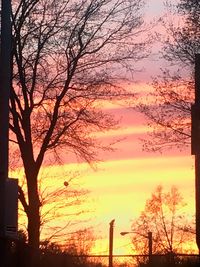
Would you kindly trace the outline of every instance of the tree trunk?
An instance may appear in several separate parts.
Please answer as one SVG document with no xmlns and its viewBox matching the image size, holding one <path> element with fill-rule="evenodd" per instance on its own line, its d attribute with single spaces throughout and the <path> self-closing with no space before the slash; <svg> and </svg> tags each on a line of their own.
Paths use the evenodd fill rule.
<svg viewBox="0 0 200 267">
<path fill-rule="evenodd" d="M 26 178 L 27 182 L 28 198 L 28 207 L 27 211 L 28 223 L 28 243 L 30 247 L 36 250 L 40 249 L 39 248 L 40 238 L 40 203 L 38 189 L 38 177 L 39 169 L 36 164 L 34 160 L 30 160 L 30 157 L 29 160 L 25 160 L 24 163 Z"/>
<path fill-rule="evenodd" d="M 37 180 L 38 172 L 35 164 L 32 162 L 27 171 L 27 169 L 25 170 L 26 174 L 27 183 L 28 189 L 28 211 L 27 215 L 28 219 L 28 233 L 29 255 L 29 263 L 30 267 L 33 267 L 38 266 L 39 262 L 39 256 L 40 234 L 40 204 L 38 190 Z"/>
<path fill-rule="evenodd" d="M 29 244 L 32 248 L 37 249 L 39 248 L 40 232 L 40 204 L 38 191 L 37 182 L 37 175 L 34 175 L 34 170 L 32 172 L 30 171 L 28 177 L 27 175 L 28 195 L 29 204 L 28 215 L 28 238 Z M 34 167 L 30 168 L 33 169 L 34 169 Z"/>
<path fill-rule="evenodd" d="M 29 206 L 28 223 L 28 242 L 31 247 L 35 249 L 37 249 L 39 248 L 40 232 L 40 217 L 39 206 L 37 205 L 31 205 Z"/>
<path fill-rule="evenodd" d="M 29 253 L 29 265 L 30 267 L 34 267 L 39 265 L 39 249 L 40 231 L 40 220 L 39 211 L 38 207 L 34 206 L 30 210 L 28 218 L 28 235 Z"/>
</svg>

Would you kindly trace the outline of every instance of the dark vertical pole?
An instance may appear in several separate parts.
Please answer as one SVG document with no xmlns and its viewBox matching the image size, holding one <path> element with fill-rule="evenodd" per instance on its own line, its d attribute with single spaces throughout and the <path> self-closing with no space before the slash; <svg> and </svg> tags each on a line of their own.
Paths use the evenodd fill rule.
<svg viewBox="0 0 200 267">
<path fill-rule="evenodd" d="M 192 129 L 191 140 L 192 154 L 195 155 L 195 192 L 196 212 L 196 242 L 199 250 L 200 252 L 200 54 L 195 55 L 195 102 L 192 106 Z"/>
<path fill-rule="evenodd" d="M 199 254 L 200 252 L 200 155 L 198 154 L 196 155 L 195 156 L 195 193 L 196 211 L 196 240 L 197 246 L 199 250 Z"/>
<path fill-rule="evenodd" d="M 9 115 L 9 100 L 11 80 L 11 0 L 1 0 L 1 33 L 0 56 L 0 267 L 4 267 L 6 263 L 6 253 L 5 230 L 5 183 L 8 176 L 8 137 Z"/>
<path fill-rule="evenodd" d="M 200 54 L 196 54 L 195 57 L 195 104 L 199 105 L 200 103 Z"/>
<path fill-rule="evenodd" d="M 114 221 L 116 220 L 112 220 L 110 223 L 109 234 L 109 267 L 113 267 L 113 237 Z"/>
<path fill-rule="evenodd" d="M 153 246 L 152 241 L 152 232 L 148 232 L 148 240 L 149 254 L 149 266 L 152 267 L 152 244 Z"/>
</svg>

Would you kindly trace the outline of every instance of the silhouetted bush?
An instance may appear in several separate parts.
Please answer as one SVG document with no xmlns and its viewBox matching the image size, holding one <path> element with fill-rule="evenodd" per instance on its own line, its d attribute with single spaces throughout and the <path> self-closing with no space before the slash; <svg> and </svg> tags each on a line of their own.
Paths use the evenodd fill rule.
<svg viewBox="0 0 200 267">
<path fill-rule="evenodd" d="M 138 267 L 198 267 L 200 266 L 200 259 L 199 255 L 187 255 L 181 256 L 177 255 L 173 254 L 175 255 L 154 255 L 152 265 L 150 266 L 149 263 L 145 263 L 143 262 L 139 263 Z"/>
<path fill-rule="evenodd" d="M 56 246 L 55 252 L 54 249 L 55 247 L 50 246 L 50 250 L 48 249 L 49 247 L 42 246 L 43 249 L 37 250 L 37 251 L 30 248 L 30 246 L 24 242 L 19 242 L 17 243 L 16 252 L 15 258 L 16 262 L 15 266 L 20 267 L 30 267 L 30 258 L 33 257 L 34 259 L 35 266 L 40 267 L 102 267 L 101 263 L 97 262 L 97 263 L 90 262 L 89 258 L 85 256 L 73 255 L 67 254 L 66 252 L 62 252 L 62 250 L 58 250 Z"/>
</svg>

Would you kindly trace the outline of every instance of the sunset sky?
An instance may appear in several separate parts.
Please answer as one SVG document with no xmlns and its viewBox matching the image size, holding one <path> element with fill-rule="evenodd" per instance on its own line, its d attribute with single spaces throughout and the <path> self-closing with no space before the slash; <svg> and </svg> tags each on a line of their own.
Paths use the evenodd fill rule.
<svg viewBox="0 0 200 267">
<path fill-rule="evenodd" d="M 80 229 L 89 226 L 94 227 L 94 234 L 99 237 L 94 253 L 104 254 L 108 254 L 108 240 L 109 222 L 115 218 L 114 237 L 114 254 L 122 254 L 131 253 L 130 236 L 121 236 L 119 232 L 131 230 L 132 219 L 137 218 L 144 207 L 146 201 L 157 186 L 162 185 L 167 190 L 173 185 L 177 186 L 184 198 L 184 200 L 187 204 L 187 212 L 194 215 L 194 158 L 190 154 L 190 147 L 181 152 L 172 150 L 162 154 L 156 153 L 150 153 L 143 151 L 141 139 L 147 137 L 147 128 L 145 120 L 143 116 L 132 109 L 119 106 L 110 106 L 111 111 L 121 118 L 120 128 L 105 135 L 98 136 L 103 140 L 115 137 L 122 139 L 116 146 L 116 151 L 110 153 L 106 152 L 101 157 L 103 161 L 97 165 L 97 169 L 93 169 L 84 163 L 72 163 L 61 166 L 54 166 L 50 169 L 48 168 L 44 169 L 42 175 L 58 177 L 54 182 L 59 186 L 63 186 L 63 182 L 68 180 L 67 172 L 72 171 L 76 171 L 80 173 L 77 179 L 72 180 L 72 186 L 76 186 L 76 182 L 81 187 L 90 191 L 87 202 L 83 205 L 90 211 L 85 216 L 86 222 L 77 226 Z M 141 67 L 144 63 L 147 67 L 143 72 L 136 74 L 136 84 L 131 86 L 137 88 L 137 91 L 149 91 L 154 90 L 149 83 L 151 75 L 155 75 L 163 63 L 158 60 L 158 56 L 154 54 L 140 63 Z M 162 16 L 163 9 L 162 0 L 150 0 L 146 12 L 150 18 Z"/>
<path fill-rule="evenodd" d="M 121 125 L 121 129 L 116 132 L 117 135 L 127 138 L 118 145 L 118 149 L 114 154 L 105 155 L 106 161 L 100 165 L 100 169 L 96 172 L 89 172 L 86 178 L 87 188 L 91 191 L 91 195 L 94 197 L 96 209 L 93 221 L 99 224 L 98 228 L 101 232 L 103 237 L 108 240 L 108 236 L 109 222 L 115 218 L 114 239 L 114 253 L 118 254 L 130 252 L 130 240 L 131 236 L 120 236 L 120 231 L 127 231 L 131 230 L 131 219 L 136 218 L 144 207 L 146 199 L 150 197 L 152 192 L 157 185 L 161 184 L 167 190 L 173 185 L 177 186 L 184 197 L 184 200 L 187 204 L 187 210 L 189 214 L 194 214 L 194 159 L 190 154 L 190 148 L 186 149 L 182 152 L 174 151 L 169 151 L 163 154 L 156 154 L 144 152 L 142 148 L 142 144 L 139 139 L 145 137 L 147 129 L 144 118 L 139 114 L 130 109 L 121 109 L 121 114 L 123 117 Z M 163 63 L 158 61 L 157 55 L 152 55 L 147 63 L 148 68 L 142 73 L 138 75 L 139 87 L 142 89 L 152 90 L 151 85 L 147 84 L 151 75 L 156 75 L 159 68 Z M 162 0 L 158 1 L 153 0 L 148 2 L 149 8 L 147 14 L 152 14 L 152 18 L 162 16 L 163 7 Z M 103 245 L 99 252 L 104 251 L 109 247 L 102 241 Z"/>
<path fill-rule="evenodd" d="M 79 171 L 78 178 L 71 181 L 71 186 L 76 186 L 77 184 L 81 187 L 90 191 L 85 204 L 82 206 L 90 211 L 79 218 L 84 218 L 87 222 L 74 226 L 79 228 L 94 227 L 94 234 L 99 237 L 97 248 L 95 248 L 94 253 L 99 253 L 108 254 L 108 238 L 109 222 L 115 218 L 114 239 L 114 253 L 119 254 L 130 253 L 131 249 L 130 240 L 131 236 L 121 236 L 119 232 L 131 230 L 132 219 L 137 218 L 144 207 L 146 199 L 150 198 L 151 194 L 158 185 L 163 185 L 164 190 L 168 190 L 172 186 L 177 186 L 184 198 L 184 202 L 187 202 L 186 211 L 189 215 L 194 215 L 194 159 L 190 154 L 190 148 L 183 152 L 173 151 L 163 154 L 147 153 L 142 150 L 142 144 L 139 139 L 142 135 L 144 138 L 146 133 L 145 122 L 141 115 L 134 113 L 131 109 L 120 110 L 124 115 L 121 125 L 121 129 L 116 131 L 117 137 L 125 136 L 125 139 L 119 143 L 115 152 L 105 155 L 105 161 L 98 164 L 97 170 L 92 170 L 86 163 L 79 164 L 73 163 L 62 166 L 52 167 L 50 171 L 48 168 L 41 174 L 48 177 L 57 176 L 56 184 L 62 186 L 64 181 L 68 179 L 68 172 Z"/>
</svg>

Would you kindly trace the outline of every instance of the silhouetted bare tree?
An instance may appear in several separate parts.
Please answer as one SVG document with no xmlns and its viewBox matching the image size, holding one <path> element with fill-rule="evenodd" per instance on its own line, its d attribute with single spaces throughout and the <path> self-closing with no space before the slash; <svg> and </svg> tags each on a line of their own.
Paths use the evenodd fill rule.
<svg viewBox="0 0 200 267">
<path fill-rule="evenodd" d="M 159 34 L 159 41 L 161 41 L 163 48 L 161 56 L 165 59 L 167 67 L 161 70 L 161 74 L 154 78 L 153 83 L 155 91 L 150 94 L 148 99 L 151 99 L 150 104 L 141 103 L 138 107 L 140 111 L 144 113 L 149 121 L 150 131 L 149 130 L 150 137 L 148 140 L 144 140 L 145 149 L 154 151 L 159 150 L 165 150 L 174 147 L 181 149 L 187 148 L 190 144 L 191 130 L 191 104 L 194 100 L 194 70 L 195 54 L 199 53 L 200 49 L 200 5 L 199 1 L 185 0 L 180 0 L 176 3 L 171 5 L 172 1 L 167 1 L 167 6 L 168 16 L 164 16 L 161 22 L 164 28 L 165 36 Z"/>
<path fill-rule="evenodd" d="M 44 240 L 48 240 L 48 242 L 62 242 L 65 240 L 65 236 L 69 235 L 71 230 L 70 229 L 77 225 L 81 223 L 86 223 L 86 218 L 80 217 L 80 215 L 85 215 L 91 211 L 88 204 L 86 209 L 84 205 L 85 201 L 87 201 L 89 195 L 89 191 L 80 187 L 82 186 L 77 185 L 80 178 L 79 176 L 71 176 L 68 181 L 63 183 L 61 178 L 56 184 L 53 182 L 49 182 L 52 177 L 47 175 L 42 175 L 42 178 L 40 175 L 38 182 L 38 189 L 39 197 L 41 205 L 40 210 L 40 233 L 42 236 L 40 243 Z M 20 228 L 27 232 L 26 218 L 23 206 L 19 205 L 19 214 L 21 223 Z M 26 202 L 25 198 L 26 192 L 25 186 L 19 188 L 20 196 L 22 202 Z M 68 173 L 68 177 L 73 174 Z M 23 204 L 25 207 L 26 203 Z"/>
<path fill-rule="evenodd" d="M 113 117 L 102 111 L 103 101 L 121 100 L 133 97 L 133 94 L 121 88 L 119 84 L 127 75 L 127 71 L 132 73 L 134 66 L 133 62 L 145 57 L 145 42 L 137 42 L 138 35 L 143 31 L 141 11 L 144 1 L 136 0 L 83 0 L 79 1 L 73 0 L 14 0 L 13 5 L 13 80 L 10 101 L 10 120 L 11 140 L 18 150 L 22 159 L 27 185 L 27 199 L 21 190 L 19 196 L 28 218 L 28 232 L 29 244 L 35 248 L 39 246 L 41 220 L 40 215 L 41 204 L 38 192 L 38 177 L 41 167 L 44 163 L 48 164 L 51 157 L 60 158 L 67 155 L 71 157 L 72 153 L 90 164 L 98 158 L 97 150 L 102 149 L 109 149 L 109 146 L 104 146 L 94 138 L 93 133 L 100 131 L 106 131 L 116 126 L 116 122 Z"/>
<path fill-rule="evenodd" d="M 135 234 L 133 237 L 133 245 L 135 250 L 141 253 L 148 254 L 148 240 L 142 236 L 147 236 L 148 232 L 152 232 L 153 240 L 153 254 L 166 253 L 164 254 L 171 253 L 169 254 L 178 253 L 182 253 L 188 250 L 193 249 L 195 240 L 195 230 L 190 228 L 194 225 L 187 216 L 182 209 L 184 205 L 183 199 L 180 193 L 176 187 L 171 187 L 171 190 L 168 192 L 164 192 L 162 186 L 158 186 L 154 192 L 152 193 L 151 198 L 147 199 L 144 210 L 141 214 L 139 218 L 133 221 L 132 225 L 132 229 Z"/>
</svg>

